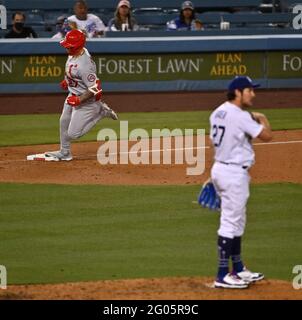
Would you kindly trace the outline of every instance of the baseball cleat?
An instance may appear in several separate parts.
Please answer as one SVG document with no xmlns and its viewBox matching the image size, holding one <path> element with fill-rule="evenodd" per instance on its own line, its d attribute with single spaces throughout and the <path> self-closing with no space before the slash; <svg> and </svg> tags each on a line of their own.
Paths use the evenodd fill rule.
<svg viewBox="0 0 302 320">
<path fill-rule="evenodd" d="M 255 272 L 253 272 L 249 270 L 244 267 L 244 268 L 242 272 L 232 273 L 238 276 L 241 279 L 246 282 L 251 283 L 259 281 L 263 279 L 264 279 L 264 274 Z"/>
<path fill-rule="evenodd" d="M 105 102 L 102 102 L 102 108 L 101 113 L 104 114 L 104 117 L 110 118 L 114 120 L 118 120 L 118 116 L 115 112 L 115 111 L 110 108 Z"/>
<path fill-rule="evenodd" d="M 216 279 L 216 281 L 214 283 L 214 287 L 216 288 L 235 289 L 243 289 L 248 288 L 249 284 L 241 279 L 236 275 L 228 273 L 223 279 Z"/>
<path fill-rule="evenodd" d="M 45 155 L 46 161 L 71 161 L 73 158 L 70 152 L 56 151 L 52 151 L 54 152 L 46 152 Z"/>
</svg>

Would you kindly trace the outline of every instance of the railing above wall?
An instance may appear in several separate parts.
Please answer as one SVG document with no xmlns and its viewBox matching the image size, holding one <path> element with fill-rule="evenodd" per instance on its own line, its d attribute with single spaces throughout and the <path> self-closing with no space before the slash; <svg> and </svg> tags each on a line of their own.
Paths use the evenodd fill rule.
<svg viewBox="0 0 302 320">
<path fill-rule="evenodd" d="M 191 36 L 165 37 L 135 37 L 133 32 L 131 37 L 117 37 L 112 38 L 108 37 L 100 39 L 90 39 L 87 43 L 87 47 L 91 53 L 117 54 L 138 53 L 180 53 L 199 52 L 236 51 L 240 50 L 245 51 L 260 51 L 285 50 L 302 50 L 302 34 L 253 35 L 207 36 L 194 36 L 190 33 Z M 50 39 L 0 39 L 0 55 L 17 55 L 40 54 L 65 54 L 65 50 L 59 45 L 58 40 Z"/>
<path fill-rule="evenodd" d="M 302 34 L 203 36 L 190 36 L 183 32 L 181 37 L 128 37 L 92 39 L 87 42 L 87 48 L 92 53 L 97 66 L 97 73 L 103 84 L 104 91 L 184 91 L 217 90 L 224 89 L 231 78 L 237 75 L 248 75 L 260 82 L 263 88 L 302 88 Z M 49 39 L 0 39 L 0 93 L 26 93 L 60 92 L 60 88 L 58 84 L 64 76 L 66 53 L 57 40 Z"/>
</svg>

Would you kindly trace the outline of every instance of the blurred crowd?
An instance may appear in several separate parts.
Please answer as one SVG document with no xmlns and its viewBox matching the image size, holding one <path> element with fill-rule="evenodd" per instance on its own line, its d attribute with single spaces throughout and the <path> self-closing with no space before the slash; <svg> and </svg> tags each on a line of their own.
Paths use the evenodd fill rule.
<svg viewBox="0 0 302 320">
<path fill-rule="evenodd" d="M 136 12 L 144 10 L 141 8 L 132 10 L 131 4 L 129 0 L 122 0 L 118 1 L 114 14 L 112 10 L 109 15 L 113 15 L 110 20 L 108 14 L 102 16 L 106 23 L 96 14 L 89 12 L 88 3 L 84 0 L 75 0 L 74 6 L 67 11 L 73 12 L 73 15 L 69 15 L 58 12 L 58 16 L 53 17 L 50 30 L 45 30 L 47 33 L 46 37 L 51 37 L 55 39 L 60 39 L 64 38 L 67 32 L 73 29 L 77 29 L 81 30 L 86 34 L 87 38 L 98 38 L 104 36 L 107 31 L 120 32 L 128 31 L 147 30 L 143 24 L 139 25 L 134 16 L 139 17 Z M 179 8 L 172 9 L 174 20 L 166 21 L 171 18 L 171 14 L 162 16 L 160 11 L 158 15 L 165 18 L 161 21 L 161 31 L 163 27 L 168 31 L 197 31 L 202 30 L 210 28 L 206 21 L 200 21 L 196 15 L 201 11 L 197 11 L 192 1 L 184 1 Z M 24 12 L 19 11 L 12 14 L 12 20 L 11 29 L 3 36 L 6 38 L 37 38 L 41 30 L 35 31 L 34 28 L 26 24 L 26 16 Z M 288 0 L 262 0 L 262 10 L 273 10 L 270 12 L 290 12 Z M 234 7 L 230 7 L 229 13 L 238 13 L 242 9 Z M 220 16 L 222 23 L 225 12 L 217 12 Z M 249 14 L 267 12 L 265 11 L 252 11 Z M 54 24 L 56 30 L 52 33 Z M 243 9 L 245 14 L 247 9 Z M 202 19 L 205 19 L 203 15 Z"/>
<path fill-rule="evenodd" d="M 92 13 L 89 13 L 89 9 L 86 0 L 76 0 L 73 8 L 74 14 L 70 16 L 62 15 L 57 18 L 56 25 L 56 32 L 52 38 L 59 39 L 64 38 L 67 32 L 73 29 L 78 29 L 83 31 L 88 38 L 96 38 L 104 36 L 106 31 L 135 31 L 139 30 L 139 26 L 132 14 L 132 10 L 130 2 L 127 0 L 120 0 L 117 6 L 114 15 L 109 21 L 107 25 L 96 15 Z M 180 9 L 179 17 L 171 21 L 167 21 L 167 30 L 203 30 L 203 25 L 201 21 L 195 18 L 195 9 L 193 3 L 190 1 L 184 1 Z M 5 38 L 38 38 L 37 34 L 32 27 L 26 25 L 26 15 L 22 12 L 19 11 L 12 14 L 12 26 L 8 33 L 5 36 Z"/>
</svg>

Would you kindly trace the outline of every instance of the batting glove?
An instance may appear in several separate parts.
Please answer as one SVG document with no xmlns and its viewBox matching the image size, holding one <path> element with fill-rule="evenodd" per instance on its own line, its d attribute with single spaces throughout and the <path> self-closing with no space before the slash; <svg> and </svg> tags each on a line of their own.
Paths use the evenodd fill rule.
<svg viewBox="0 0 302 320">
<path fill-rule="evenodd" d="M 73 107 L 76 107 L 80 105 L 81 103 L 80 98 L 77 96 L 69 96 L 67 99 L 67 104 L 68 104 Z"/>
<path fill-rule="evenodd" d="M 64 78 L 64 80 L 60 82 L 60 85 L 63 90 L 68 90 L 68 84 L 66 80 Z"/>
</svg>

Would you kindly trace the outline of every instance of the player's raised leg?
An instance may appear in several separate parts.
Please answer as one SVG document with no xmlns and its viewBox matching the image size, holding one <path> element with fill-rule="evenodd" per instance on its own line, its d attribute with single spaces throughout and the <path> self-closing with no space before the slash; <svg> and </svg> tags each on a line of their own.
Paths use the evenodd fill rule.
<svg viewBox="0 0 302 320">
<path fill-rule="evenodd" d="M 117 120 L 118 118 L 116 113 L 105 104 L 98 102 L 94 102 L 96 103 L 89 104 L 78 109 L 74 109 L 71 118 L 70 124 L 68 130 L 68 136 L 72 139 L 77 139 L 89 132 L 100 120 L 106 117 L 113 118 L 111 119 Z"/>
<path fill-rule="evenodd" d="M 101 103 L 100 101 L 101 105 L 101 110 L 102 118 L 110 118 L 114 120 L 118 120 L 118 116 L 115 111 L 108 106 L 108 104 L 102 101 Z"/>
</svg>

